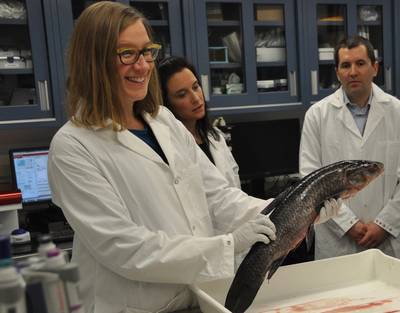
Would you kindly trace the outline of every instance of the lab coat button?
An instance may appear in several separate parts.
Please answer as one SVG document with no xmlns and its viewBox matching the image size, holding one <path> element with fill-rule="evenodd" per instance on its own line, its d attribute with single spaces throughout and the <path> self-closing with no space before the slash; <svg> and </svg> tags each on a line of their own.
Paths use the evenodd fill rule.
<svg viewBox="0 0 400 313">
<path fill-rule="evenodd" d="M 179 183 L 179 177 L 177 177 L 176 179 L 175 177 L 174 183 L 177 184 Z"/>
</svg>

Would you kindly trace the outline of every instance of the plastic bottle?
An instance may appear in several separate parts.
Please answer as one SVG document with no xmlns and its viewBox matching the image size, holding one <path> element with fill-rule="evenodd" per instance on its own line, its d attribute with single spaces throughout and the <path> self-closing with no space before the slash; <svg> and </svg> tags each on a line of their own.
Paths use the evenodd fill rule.
<svg viewBox="0 0 400 313">
<path fill-rule="evenodd" d="M 84 311 L 80 296 L 78 287 L 79 277 L 79 273 L 78 266 L 73 263 L 67 263 L 64 255 L 60 249 L 56 248 L 48 251 L 45 261 L 45 270 L 50 272 L 57 273 L 64 284 L 64 289 L 66 293 L 69 311 L 71 313 L 84 313 Z"/>
<path fill-rule="evenodd" d="M 26 313 L 25 294 L 25 284 L 22 278 L 19 274 L 16 269 L 13 265 L 11 257 L 11 248 L 10 241 L 9 237 L 5 236 L 0 236 L 0 313 Z"/>
<path fill-rule="evenodd" d="M 47 252 L 56 248 L 56 246 L 52 240 L 52 237 L 49 235 L 41 235 L 38 239 L 39 244 L 38 251 L 39 256 L 45 259 L 47 256 Z"/>
</svg>

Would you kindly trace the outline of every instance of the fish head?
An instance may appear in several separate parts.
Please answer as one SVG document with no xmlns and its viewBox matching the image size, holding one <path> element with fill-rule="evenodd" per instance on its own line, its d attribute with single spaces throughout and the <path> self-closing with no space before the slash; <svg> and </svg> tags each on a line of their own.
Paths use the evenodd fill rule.
<svg viewBox="0 0 400 313">
<path fill-rule="evenodd" d="M 349 165 L 344 169 L 344 177 L 346 189 L 341 195 L 340 197 L 344 199 L 349 198 L 353 196 L 359 191 L 365 187 L 373 180 L 383 173 L 384 169 L 384 164 L 376 161 L 360 160 L 356 160 L 354 161 L 349 161 Z"/>
</svg>

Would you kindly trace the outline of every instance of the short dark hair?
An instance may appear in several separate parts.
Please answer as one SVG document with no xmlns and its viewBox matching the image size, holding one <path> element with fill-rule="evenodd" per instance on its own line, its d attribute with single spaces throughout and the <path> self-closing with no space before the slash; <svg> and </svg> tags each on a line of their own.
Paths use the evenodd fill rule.
<svg viewBox="0 0 400 313">
<path fill-rule="evenodd" d="M 172 56 L 164 59 L 159 63 L 158 71 L 160 84 L 161 86 L 164 105 L 173 111 L 168 99 L 168 93 L 167 84 L 170 78 L 176 73 L 180 72 L 186 68 L 192 72 L 196 78 L 201 87 L 201 82 L 198 75 L 194 65 L 190 63 L 183 57 Z M 213 127 L 212 127 L 207 114 L 207 103 L 205 103 L 205 116 L 201 119 L 196 122 L 196 128 L 203 142 L 209 145 L 209 140 L 207 136 L 210 133 L 216 141 L 220 140 L 219 135 Z"/>
<path fill-rule="evenodd" d="M 336 69 L 339 65 L 339 50 L 342 48 L 346 48 L 350 49 L 363 45 L 366 47 L 367 51 L 368 58 L 370 59 L 372 64 L 375 64 L 376 60 L 374 52 L 374 48 L 370 41 L 367 39 L 361 36 L 356 35 L 348 38 L 342 39 L 335 48 L 334 56 Z"/>
</svg>

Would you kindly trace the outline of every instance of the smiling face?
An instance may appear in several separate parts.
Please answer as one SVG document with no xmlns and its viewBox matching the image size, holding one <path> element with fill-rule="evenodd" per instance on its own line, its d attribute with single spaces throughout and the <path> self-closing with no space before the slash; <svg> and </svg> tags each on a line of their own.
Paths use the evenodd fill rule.
<svg viewBox="0 0 400 313">
<path fill-rule="evenodd" d="M 336 70 L 337 76 L 347 96 L 352 103 L 355 103 L 361 106 L 365 105 L 370 95 L 372 86 L 372 82 L 378 71 L 378 63 L 372 63 L 368 56 L 366 47 L 363 44 L 350 49 L 346 48 L 340 48 L 338 52 L 339 59 L 338 66 Z"/>
<path fill-rule="evenodd" d="M 169 77 L 167 84 L 168 99 L 172 110 L 175 116 L 184 123 L 185 126 L 189 127 L 194 125 L 196 121 L 202 119 L 205 115 L 205 103 L 202 89 L 192 71 L 187 68 L 185 68 Z"/>
<path fill-rule="evenodd" d="M 136 63 L 128 65 L 122 64 L 119 57 L 116 56 L 118 72 L 121 80 L 121 85 L 120 96 L 124 104 L 130 110 L 133 103 L 140 100 L 144 99 L 147 93 L 149 81 L 154 67 L 154 62 L 146 62 L 142 54 Z M 145 27 L 140 20 L 125 28 L 119 35 L 117 49 L 121 50 L 124 49 L 131 49 L 135 51 L 139 51 L 151 45 L 151 42 Z"/>
</svg>

